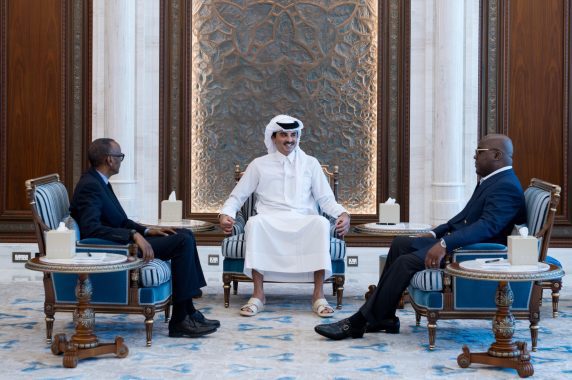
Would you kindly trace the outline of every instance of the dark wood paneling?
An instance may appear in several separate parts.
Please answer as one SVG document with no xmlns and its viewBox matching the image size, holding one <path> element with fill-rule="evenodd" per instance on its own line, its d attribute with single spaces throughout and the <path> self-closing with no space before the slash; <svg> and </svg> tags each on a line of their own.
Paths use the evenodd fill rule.
<svg viewBox="0 0 572 380">
<path fill-rule="evenodd" d="M 55 172 L 60 174 L 69 189 L 81 170 L 84 129 L 89 130 L 91 123 L 84 111 L 91 101 L 91 94 L 87 100 L 82 91 L 91 89 L 85 77 L 92 71 L 84 65 L 84 56 L 90 52 L 87 29 L 92 23 L 85 22 L 91 17 L 91 1 L 65 0 L 0 0 L 0 37 L 2 54 L 0 60 L 2 79 L 0 86 L 2 105 L 0 123 L 0 241 L 33 241 L 34 237 L 29 208 L 24 189 L 24 180 Z"/>
<path fill-rule="evenodd" d="M 26 179 L 54 172 L 62 173 L 66 170 L 62 157 L 65 136 L 62 130 L 63 120 L 61 81 L 63 68 L 62 55 L 61 22 L 62 12 L 60 0 L 45 0 L 40 2 L 33 0 L 22 0 L 8 2 L 7 21 L 7 91 L 7 125 L 5 145 L 7 165 L 4 172 L 6 194 L 4 206 L 5 213 L 23 210 L 28 208 L 23 186 Z M 33 144 L 40 140 L 43 144 Z M 31 142 L 35 149 L 30 150 Z"/>
<path fill-rule="evenodd" d="M 379 0 L 378 5 L 378 39 L 379 43 L 378 68 L 378 117 L 377 198 L 384 201 L 389 196 L 402 200 L 402 220 L 407 220 L 409 213 L 409 69 L 410 43 L 410 0 Z M 191 109 L 191 70 L 190 37 L 192 9 L 191 0 L 161 0 L 160 111 L 160 128 L 159 199 L 164 199 L 174 188 L 184 195 L 190 187 L 191 171 L 190 151 Z M 198 244 L 217 245 L 223 239 L 221 234 L 197 234 Z M 185 202 L 184 216 L 216 222 L 217 214 L 193 214 L 190 209 L 190 202 Z M 359 224 L 376 220 L 378 215 L 352 215 L 352 224 Z M 361 245 L 366 237 L 357 235 L 348 240 L 348 245 Z M 377 239 L 372 245 L 387 245 Z"/>
<path fill-rule="evenodd" d="M 509 1 L 483 0 L 482 36 L 481 45 L 483 74 L 481 92 L 481 116 L 481 135 L 492 132 L 504 133 L 512 138 L 515 146 L 514 167 L 525 188 L 532 177 L 537 177 L 562 186 L 562 196 L 552 240 L 554 246 L 570 245 L 572 241 L 572 228 L 570 196 L 571 192 L 569 169 L 572 163 L 569 135 L 571 122 L 570 101 L 570 0 L 515 0 Z"/>
<path fill-rule="evenodd" d="M 503 103 L 507 108 L 503 116 L 503 129 L 507 131 L 515 144 L 514 167 L 525 186 L 531 178 L 540 176 L 547 181 L 558 184 L 563 184 L 565 166 L 564 168 L 565 132 L 563 87 L 564 79 L 564 37 L 565 29 L 563 13 L 564 9 L 562 0 L 550 0 L 546 1 L 511 1 L 506 10 L 506 28 L 504 32 L 507 48 L 504 65 L 505 69 Z"/>
</svg>

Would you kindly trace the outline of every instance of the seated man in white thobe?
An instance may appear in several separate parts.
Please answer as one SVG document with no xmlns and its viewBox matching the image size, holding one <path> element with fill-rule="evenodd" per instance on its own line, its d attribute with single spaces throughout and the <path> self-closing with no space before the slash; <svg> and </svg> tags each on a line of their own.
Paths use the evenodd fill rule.
<svg viewBox="0 0 572 380">
<path fill-rule="evenodd" d="M 253 160 L 221 209 L 219 217 L 220 226 L 225 233 L 231 233 L 236 213 L 251 194 L 255 193 L 257 215 L 249 218 L 245 227 L 245 262 L 244 273 L 253 279 L 254 287 L 252 298 L 239 310 L 242 316 L 252 316 L 263 310 L 265 302 L 263 281 L 294 282 L 314 282 L 312 310 L 321 317 L 331 317 L 335 311 L 324 298 L 323 284 L 325 279 L 331 276 L 330 242 L 329 221 L 318 213 L 318 204 L 322 211 L 337 218 L 335 228 L 339 236 L 344 236 L 350 228 L 350 215 L 337 201 L 317 159 L 304 153 L 298 145 L 303 124 L 300 120 L 286 115 L 280 115 L 273 118 L 266 127 L 264 141 L 269 153 Z"/>
</svg>

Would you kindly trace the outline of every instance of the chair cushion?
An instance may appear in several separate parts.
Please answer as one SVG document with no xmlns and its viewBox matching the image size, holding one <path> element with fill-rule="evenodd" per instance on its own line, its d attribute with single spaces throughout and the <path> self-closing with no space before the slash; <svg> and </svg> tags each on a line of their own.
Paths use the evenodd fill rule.
<svg viewBox="0 0 572 380">
<path fill-rule="evenodd" d="M 443 291 L 443 277 L 442 270 L 438 269 L 428 269 L 415 273 L 410 282 L 410 285 L 415 288 L 425 291 Z"/>
<path fill-rule="evenodd" d="M 230 236 L 224 239 L 221 244 L 222 256 L 226 258 L 239 259 L 244 259 L 245 255 L 245 244 L 244 233 L 236 235 Z M 346 255 L 346 246 L 345 241 L 332 237 L 330 239 L 330 255 L 332 260 L 344 260 Z"/>
<path fill-rule="evenodd" d="M 171 269 L 169 263 L 158 259 L 153 259 L 140 268 L 140 282 L 141 286 L 146 287 L 153 287 L 158 286 L 168 281 L 171 277 Z"/>
<path fill-rule="evenodd" d="M 410 284 L 407 290 L 411 299 L 415 304 L 424 308 L 436 310 L 442 310 L 444 306 L 444 299 L 442 291 L 426 291 L 418 289 L 414 287 Z"/>
<path fill-rule="evenodd" d="M 527 214 L 527 224 L 529 232 L 529 235 L 536 235 L 544 223 L 548 212 L 548 208 L 550 200 L 550 192 L 534 187 L 528 187 L 525 192 L 525 199 Z"/>
<path fill-rule="evenodd" d="M 61 221 L 69 214 L 69 202 L 67 190 L 61 182 L 54 182 L 52 183 L 44 184 L 37 187 L 34 193 L 35 207 L 38 214 L 44 223 L 51 229 L 56 229 Z"/>
</svg>

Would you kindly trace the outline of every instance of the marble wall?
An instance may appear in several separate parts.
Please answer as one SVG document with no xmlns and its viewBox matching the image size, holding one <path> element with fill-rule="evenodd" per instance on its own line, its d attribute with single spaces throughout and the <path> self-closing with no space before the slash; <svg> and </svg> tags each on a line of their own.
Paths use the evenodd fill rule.
<svg viewBox="0 0 572 380">
<path fill-rule="evenodd" d="M 461 209 L 470 196 L 476 183 L 472 155 L 477 143 L 478 99 L 478 56 L 479 0 L 458 1 L 454 0 L 411 0 L 411 57 L 410 128 L 411 132 L 410 221 L 437 224 L 447 220 Z"/>
<path fill-rule="evenodd" d="M 93 138 L 110 137 L 119 142 L 126 157 L 122 164 L 121 172 L 111 179 L 114 189 L 126 211 L 133 219 L 138 220 L 143 217 L 154 219 L 158 214 L 158 169 L 159 129 L 158 125 L 159 103 L 159 32 L 160 22 L 159 1 L 137 0 L 125 0 L 114 2 L 103 0 L 93 0 L 93 113 L 92 118 Z"/>
<path fill-rule="evenodd" d="M 477 143 L 478 93 L 478 44 L 479 0 L 411 0 L 411 73 L 410 126 L 411 130 L 410 221 L 436 223 L 446 220 L 462 207 L 470 195 L 476 183 L 472 156 Z M 118 140 L 127 156 L 120 174 L 112 178 L 112 183 L 129 215 L 136 219 L 158 217 L 158 144 L 159 34 L 159 1 L 129 0 L 118 2 L 94 0 L 93 71 L 93 138 L 108 136 Z"/>
</svg>

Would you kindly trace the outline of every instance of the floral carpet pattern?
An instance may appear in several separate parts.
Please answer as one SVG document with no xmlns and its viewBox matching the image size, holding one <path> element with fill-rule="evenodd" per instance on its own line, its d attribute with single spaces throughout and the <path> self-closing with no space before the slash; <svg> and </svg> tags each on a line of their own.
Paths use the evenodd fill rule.
<svg viewBox="0 0 572 380">
<path fill-rule="evenodd" d="M 162 315 L 156 315 L 152 347 L 146 347 L 143 317 L 134 315 L 96 315 L 96 332 L 101 342 L 111 342 L 116 335 L 124 336 L 130 354 L 123 360 L 110 355 L 80 360 L 76 369 L 62 368 L 62 357 L 53 355 L 45 341 L 45 327 L 43 309 L 43 288 L 40 281 L 2 284 L 0 291 L 2 306 L 0 313 L 0 378 L 69 379 L 109 378 L 120 379 L 158 379 L 180 377 L 197 379 L 236 378 L 273 379 L 351 379 L 408 378 L 496 379 L 517 378 L 516 371 L 474 364 L 463 370 L 455 362 L 463 344 L 468 344 L 472 352 L 485 351 L 492 340 L 491 321 L 438 321 L 436 350 L 428 351 L 428 336 L 424 318 L 420 327 L 415 326 L 415 316 L 409 305 L 398 312 L 402 325 L 400 335 L 366 334 L 363 339 L 350 339 L 342 341 L 330 341 L 314 333 L 313 326 L 325 321 L 311 312 L 310 301 L 311 287 L 307 285 L 267 284 L 266 289 L 268 301 L 265 310 L 252 318 L 240 317 L 238 309 L 248 298 L 251 286 L 242 283 L 238 295 L 232 295 L 230 308 L 223 307 L 222 286 L 211 285 L 203 290 L 205 295 L 195 303 L 208 318 L 220 318 L 222 326 L 216 333 L 197 339 L 167 337 L 167 328 Z M 572 378 L 572 301 L 565 285 L 561 296 L 560 317 L 552 319 L 549 293 L 545 294 L 540 326 L 538 351 L 531 354 L 536 379 L 553 379 Z M 358 309 L 363 299 L 362 285 L 349 283 L 346 287 L 343 309 L 336 312 L 333 321 L 349 316 Z M 57 313 L 53 333 L 65 332 L 69 338 L 73 330 L 71 313 Z M 527 321 L 517 321 L 515 339 L 531 342 Z M 331 303 L 335 300 L 328 296 Z"/>
</svg>

